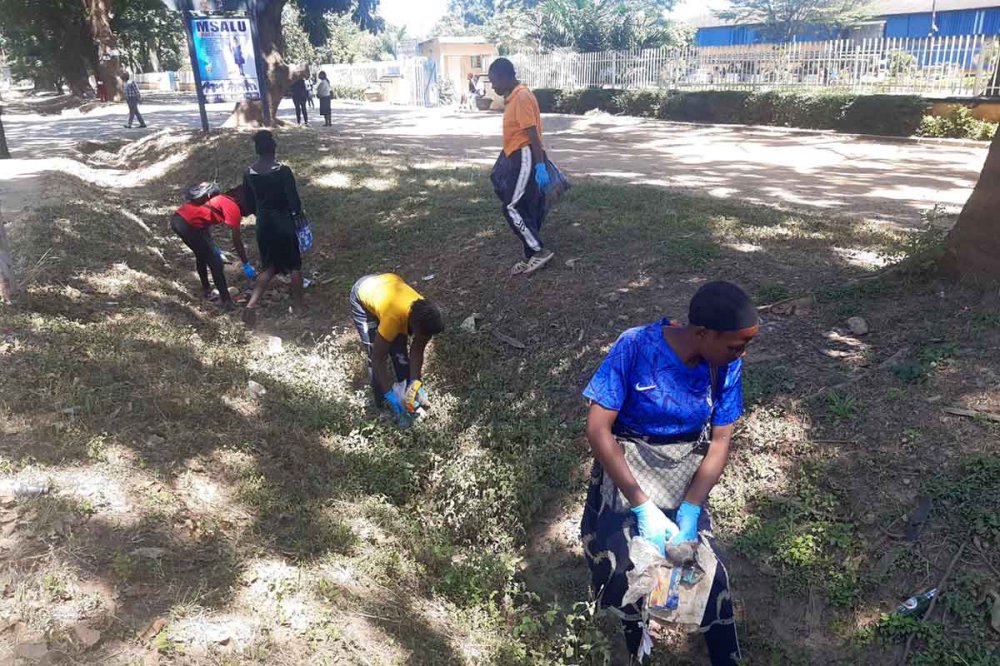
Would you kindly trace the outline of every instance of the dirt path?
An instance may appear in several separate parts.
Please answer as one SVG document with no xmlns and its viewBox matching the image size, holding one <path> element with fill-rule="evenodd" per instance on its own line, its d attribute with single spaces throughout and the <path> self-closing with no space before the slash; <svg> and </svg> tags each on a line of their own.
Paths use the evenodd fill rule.
<svg viewBox="0 0 1000 666">
<path fill-rule="evenodd" d="M 831 133 L 805 132 L 780 128 L 695 125 L 600 115 L 587 117 L 550 115 L 545 117 L 546 143 L 553 158 L 571 174 L 600 176 L 635 184 L 650 184 L 701 191 L 715 197 L 872 217 L 908 225 L 919 221 L 921 213 L 939 204 L 956 211 L 967 199 L 984 163 L 987 148 L 878 141 Z M 387 144 L 422 150 L 435 159 L 463 159 L 490 165 L 498 152 L 501 120 L 497 114 L 444 113 L 436 110 L 343 106 L 337 109 L 332 130 L 348 138 L 364 141 L 380 138 Z"/>
<path fill-rule="evenodd" d="M 701 191 L 715 197 L 870 217 L 905 225 L 917 224 L 922 213 L 940 204 L 954 211 L 965 203 L 984 162 L 987 148 L 868 140 L 829 133 L 803 132 L 778 128 L 691 125 L 603 115 L 588 117 L 546 115 L 546 141 L 553 158 L 572 175 L 594 175 L 624 181 Z M 336 135 L 349 142 L 424 153 L 430 161 L 466 161 L 490 165 L 498 152 L 501 121 L 499 114 L 474 114 L 440 110 L 342 103 L 335 106 L 333 128 L 313 127 L 313 131 Z M 15 158 L 54 157 L 68 154 L 77 142 L 88 139 L 137 138 L 145 131 L 122 129 L 119 109 L 108 107 L 86 114 L 72 112 L 59 116 L 8 116 L 4 121 Z M 143 108 L 151 129 L 198 126 L 197 106 L 175 102 Z M 9 191 L 19 188 L 14 177 L 38 171 L 39 165 L 15 167 L 0 165 L 0 181 L 6 180 L 7 199 L 25 199 Z M 223 122 L 228 106 L 213 105 L 209 117 L 214 126 Z M 279 115 L 287 120 L 292 112 L 288 100 Z"/>
</svg>

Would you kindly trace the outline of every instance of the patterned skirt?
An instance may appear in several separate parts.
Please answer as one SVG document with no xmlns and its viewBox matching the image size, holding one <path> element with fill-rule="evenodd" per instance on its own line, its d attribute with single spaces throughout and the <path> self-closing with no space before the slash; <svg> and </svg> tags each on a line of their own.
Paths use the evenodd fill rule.
<svg viewBox="0 0 1000 666">
<path fill-rule="evenodd" d="M 620 619 L 630 658 L 642 662 L 644 638 L 648 630 L 648 620 L 643 601 L 627 605 L 621 604 L 629 586 L 626 573 L 634 567 L 629 556 L 629 541 L 638 534 L 636 520 L 627 502 L 611 483 L 606 483 L 603 467 L 595 461 L 592 471 L 581 527 L 583 548 L 591 573 L 592 590 L 601 607 L 610 611 Z M 704 634 L 713 666 L 733 666 L 741 660 L 727 573 L 721 549 L 711 534 L 711 519 L 707 507 L 701 513 L 698 530 L 707 537 L 719 561 L 705 613 L 699 631 Z M 677 510 L 663 510 L 669 519 L 675 520 Z"/>
</svg>

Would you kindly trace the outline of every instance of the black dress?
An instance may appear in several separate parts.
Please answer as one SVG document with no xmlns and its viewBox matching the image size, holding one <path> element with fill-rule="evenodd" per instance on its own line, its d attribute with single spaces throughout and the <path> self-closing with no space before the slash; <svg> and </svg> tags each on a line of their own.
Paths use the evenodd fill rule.
<svg viewBox="0 0 1000 666">
<path fill-rule="evenodd" d="M 276 163 L 273 168 L 263 173 L 257 173 L 250 167 L 244 177 L 244 191 L 249 212 L 256 214 L 256 237 L 261 258 L 261 269 L 266 270 L 272 268 L 279 273 L 301 270 L 301 259 L 293 214 L 301 214 L 301 204 L 293 173 L 289 167 Z"/>
</svg>

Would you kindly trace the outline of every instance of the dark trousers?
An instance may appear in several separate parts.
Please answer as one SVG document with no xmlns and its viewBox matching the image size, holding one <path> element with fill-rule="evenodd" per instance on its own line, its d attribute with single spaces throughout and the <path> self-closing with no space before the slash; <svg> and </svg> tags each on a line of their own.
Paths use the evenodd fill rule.
<svg viewBox="0 0 1000 666">
<path fill-rule="evenodd" d="M 495 193 L 502 203 L 502 212 L 510 228 L 523 244 L 525 258 L 529 258 L 542 249 L 543 245 L 539 234 L 546 214 L 545 197 L 539 190 L 534 180 L 532 159 L 530 147 L 526 146 L 510 156 L 502 152 L 496 162 L 491 173 L 491 180 Z"/>
<path fill-rule="evenodd" d="M 305 99 L 292 99 L 295 107 L 296 117 L 296 122 L 300 124 L 303 122 L 308 123 L 308 114 Z"/>
<path fill-rule="evenodd" d="M 358 292 L 361 285 L 369 276 L 365 276 L 358 280 L 353 287 L 350 296 L 352 316 L 356 329 L 362 342 L 365 347 L 368 358 L 369 381 L 372 388 L 376 404 L 380 405 L 383 400 L 383 392 L 377 385 L 373 361 L 373 342 L 380 321 L 365 309 L 358 296 Z M 399 335 L 390 345 L 390 357 L 394 370 L 396 381 L 408 381 L 410 376 L 409 356 L 407 346 L 407 335 Z M 391 386 L 384 389 L 389 390 Z"/>
<path fill-rule="evenodd" d="M 222 259 L 217 254 L 215 246 L 207 229 L 200 229 L 192 226 L 181 217 L 175 214 L 172 219 L 171 224 L 173 230 L 194 253 L 196 260 L 196 266 L 203 290 L 207 293 L 211 288 L 208 278 L 208 269 L 211 269 L 212 277 L 223 303 L 230 300 Z"/>
<path fill-rule="evenodd" d="M 145 124 L 141 114 L 138 108 L 138 100 L 132 99 L 128 99 L 126 100 L 129 111 L 129 115 L 127 125 L 131 127 L 134 119 L 138 121 L 140 127 L 145 127 Z"/>
</svg>

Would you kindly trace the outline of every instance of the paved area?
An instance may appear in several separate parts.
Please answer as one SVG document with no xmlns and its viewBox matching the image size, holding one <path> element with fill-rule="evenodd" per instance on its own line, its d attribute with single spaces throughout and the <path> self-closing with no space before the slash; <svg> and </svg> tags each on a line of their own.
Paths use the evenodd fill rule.
<svg viewBox="0 0 1000 666">
<path fill-rule="evenodd" d="M 922 213 L 938 204 L 956 210 L 966 201 L 985 160 L 986 147 L 869 140 L 840 135 L 767 128 L 692 125 L 599 115 L 585 117 L 553 115 L 545 117 L 546 142 L 552 158 L 570 174 L 606 177 L 624 182 L 690 189 L 718 197 L 870 217 L 905 225 L 917 223 Z M 498 114 L 341 103 L 334 106 L 334 127 L 325 129 L 314 122 L 313 131 L 330 134 L 343 141 L 412 151 L 433 160 L 490 164 L 498 153 L 501 119 Z M 8 139 L 16 159 L 66 156 L 79 140 L 137 137 L 163 127 L 200 127 L 196 103 L 173 102 L 142 107 L 150 130 L 123 129 L 124 107 L 104 107 L 85 115 L 72 111 L 59 116 L 4 116 Z M 0 165 L 0 178 L 39 170 L 41 164 Z M 231 104 L 211 105 L 209 120 L 216 127 L 227 118 Z M 295 118 L 287 99 L 278 117 Z"/>
</svg>

